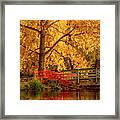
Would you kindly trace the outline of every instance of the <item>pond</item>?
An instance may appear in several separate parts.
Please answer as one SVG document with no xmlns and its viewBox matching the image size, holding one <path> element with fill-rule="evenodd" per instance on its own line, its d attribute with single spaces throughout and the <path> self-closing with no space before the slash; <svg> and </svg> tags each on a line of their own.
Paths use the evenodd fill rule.
<svg viewBox="0 0 120 120">
<path fill-rule="evenodd" d="M 98 90 L 93 90 L 81 89 L 83 90 L 75 91 L 64 91 L 56 90 L 58 91 L 54 90 L 49 90 L 45 91 L 47 90 L 41 92 L 35 91 L 21 91 L 20 94 L 20 99 L 23 100 L 100 100 L 100 91 Z"/>
</svg>

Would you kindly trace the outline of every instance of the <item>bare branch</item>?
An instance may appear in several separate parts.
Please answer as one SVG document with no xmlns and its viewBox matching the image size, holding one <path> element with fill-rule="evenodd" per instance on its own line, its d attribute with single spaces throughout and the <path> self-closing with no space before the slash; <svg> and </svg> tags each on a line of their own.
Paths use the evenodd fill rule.
<svg viewBox="0 0 120 120">
<path fill-rule="evenodd" d="M 36 48 L 35 50 L 31 52 L 28 56 L 30 55 L 34 52 L 37 52 L 35 51 L 41 48 Z"/>
<path fill-rule="evenodd" d="M 79 51 L 79 54 L 81 49 L 77 49 L 79 48 L 75 46 L 71 43 L 67 41 L 62 40 L 62 42 L 64 42 L 69 45 L 70 45 L 75 49 L 76 49 L 78 53 Z"/>
<path fill-rule="evenodd" d="M 55 52 L 59 54 L 61 57 L 66 58 L 64 56 L 55 49 L 52 49 L 56 51 Z"/>
<path fill-rule="evenodd" d="M 48 22 L 48 20 L 40 20 L 45 22 L 42 23 L 45 23 L 41 26 L 45 26 Z"/>
<path fill-rule="evenodd" d="M 59 31 L 56 27 L 50 26 L 52 27 L 58 31 L 60 33 L 64 34 L 66 33 Z"/>
<path fill-rule="evenodd" d="M 86 58 L 87 55 L 86 54 L 83 50 L 82 48 L 77 48 L 79 47 L 75 46 L 71 43 L 67 41 L 63 41 L 62 39 L 62 42 L 64 42 L 71 46 L 75 49 L 76 49 L 76 51 L 80 54 L 81 54 Z"/>
<path fill-rule="evenodd" d="M 55 23 L 59 21 L 60 20 L 57 20 L 53 22 L 49 25 L 48 26 L 46 29 L 47 29 Z"/>
<path fill-rule="evenodd" d="M 47 54 L 58 44 L 61 40 L 62 39 L 66 36 L 70 34 L 74 29 L 73 27 L 73 29 L 59 38 L 49 50 L 44 53 Z"/>
<path fill-rule="evenodd" d="M 55 49 L 51 50 L 51 51 L 49 55 L 46 59 L 48 59 L 51 55 L 54 50 Z"/>
<path fill-rule="evenodd" d="M 39 33 L 41 33 L 41 30 L 39 30 L 35 28 L 24 25 L 20 24 L 20 26 L 27 28 L 31 30 L 33 30 Z"/>
<path fill-rule="evenodd" d="M 74 36 L 78 36 L 86 33 L 82 32 L 81 33 L 75 34 L 72 35 Z"/>
<path fill-rule="evenodd" d="M 51 55 L 53 51 L 54 51 L 62 57 L 64 58 L 64 56 L 55 49 L 52 49 L 52 50 L 49 55 L 46 59 L 48 59 Z"/>
<path fill-rule="evenodd" d="M 37 53 L 35 54 L 39 54 L 39 53 L 33 50 L 29 49 L 27 50 L 30 51 Z M 27 47 L 21 44 L 20 45 L 25 48 Z"/>
</svg>

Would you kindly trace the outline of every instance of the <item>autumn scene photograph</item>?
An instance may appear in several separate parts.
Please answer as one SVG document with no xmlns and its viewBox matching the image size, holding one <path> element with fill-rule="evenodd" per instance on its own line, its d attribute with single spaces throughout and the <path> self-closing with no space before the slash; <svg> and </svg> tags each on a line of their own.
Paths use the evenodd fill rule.
<svg viewBox="0 0 120 120">
<path fill-rule="evenodd" d="M 20 20 L 20 100 L 100 100 L 100 20 Z"/>
</svg>

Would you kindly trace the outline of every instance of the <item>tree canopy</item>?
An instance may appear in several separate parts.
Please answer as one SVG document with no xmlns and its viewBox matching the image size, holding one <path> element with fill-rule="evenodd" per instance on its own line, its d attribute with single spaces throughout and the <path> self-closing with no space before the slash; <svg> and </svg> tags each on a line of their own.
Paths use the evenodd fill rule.
<svg viewBox="0 0 120 120">
<path fill-rule="evenodd" d="M 68 69 L 68 70 L 80 68 L 85 68 L 90 67 L 94 64 L 95 64 L 96 60 L 100 60 L 100 20 L 21 20 L 20 23 L 20 71 L 26 73 L 34 73 L 32 72 L 36 69 L 42 70 L 45 69 L 49 69 L 53 70 L 60 71 Z"/>
</svg>

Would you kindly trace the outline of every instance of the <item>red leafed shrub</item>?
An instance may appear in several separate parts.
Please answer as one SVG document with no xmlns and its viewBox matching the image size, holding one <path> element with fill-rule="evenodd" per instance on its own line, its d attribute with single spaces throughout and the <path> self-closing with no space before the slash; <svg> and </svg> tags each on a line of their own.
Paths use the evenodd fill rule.
<svg viewBox="0 0 120 120">
<path fill-rule="evenodd" d="M 72 82 L 71 79 L 70 81 L 71 77 L 75 77 L 77 75 L 75 74 L 70 73 L 68 74 L 69 73 L 65 74 L 64 72 L 57 72 L 49 70 L 43 70 L 36 72 L 36 73 L 38 77 L 38 78 L 42 78 L 42 82 L 43 84 L 47 84 L 47 80 L 56 80 L 61 84 L 65 85 L 69 85 L 73 83 Z"/>
<path fill-rule="evenodd" d="M 60 83 L 61 85 L 68 86 L 72 84 L 72 81 L 70 80 L 61 80 Z"/>
<path fill-rule="evenodd" d="M 42 84 L 47 84 L 49 82 L 46 80 L 42 80 L 42 82 L 41 80 Z"/>
</svg>

